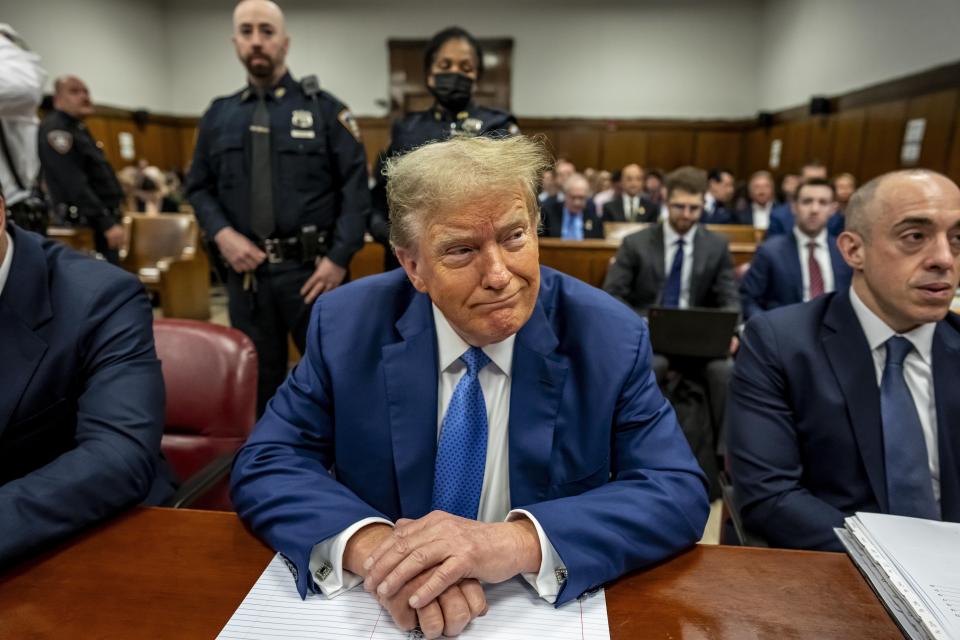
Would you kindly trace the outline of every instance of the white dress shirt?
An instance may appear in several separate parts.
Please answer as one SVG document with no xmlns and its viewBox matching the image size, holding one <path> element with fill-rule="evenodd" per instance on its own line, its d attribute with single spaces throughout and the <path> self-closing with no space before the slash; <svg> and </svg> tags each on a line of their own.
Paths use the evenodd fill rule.
<svg viewBox="0 0 960 640">
<path fill-rule="evenodd" d="M 903 334 L 898 334 L 871 310 L 866 305 L 858 296 L 855 289 L 851 286 L 850 295 L 852 306 L 866 337 L 874 362 L 878 388 L 881 383 L 886 361 L 886 341 L 895 335 L 901 335 L 912 343 L 915 348 L 905 358 L 903 368 L 905 381 L 915 404 L 922 429 L 927 451 L 934 496 L 939 505 L 940 499 L 940 474 L 937 432 L 937 417 L 932 366 L 932 344 L 937 323 L 927 323 Z"/>
<path fill-rule="evenodd" d="M 29 190 L 38 175 L 40 166 L 37 145 L 38 120 L 36 114 L 42 98 L 42 91 L 47 75 L 40 65 L 40 57 L 13 44 L 3 33 L 12 31 L 8 25 L 0 25 L 0 124 L 5 134 L 11 156 L 14 160 L 16 173 L 27 189 L 20 189 L 4 156 L 0 153 L 0 183 L 8 205 L 18 203 L 29 195 Z"/>
<path fill-rule="evenodd" d="M 669 278 L 677 248 L 676 243 L 682 237 L 684 241 L 684 257 L 681 272 L 681 284 L 679 308 L 684 309 L 689 307 L 691 277 L 693 264 L 693 242 L 698 225 L 693 225 L 684 236 L 680 236 L 668 222 L 663 223 L 664 235 L 665 276 L 664 285 Z"/>
<path fill-rule="evenodd" d="M 640 211 L 642 200 L 641 195 L 631 196 L 625 193 L 622 196 L 623 208 L 625 220 L 629 222 L 635 221 L 635 219 L 631 217 L 631 212 L 636 211 L 638 215 L 644 215 Z"/>
<path fill-rule="evenodd" d="M 757 229 L 765 230 L 769 228 L 770 216 L 772 210 L 773 202 L 771 201 L 765 205 L 761 205 L 751 202 L 753 227 Z"/>
<path fill-rule="evenodd" d="M 6 252 L 0 265 L 0 295 L 1 297 L 8 278 L 12 263 L 14 247 L 12 237 L 5 231 L 3 232 L 6 237 Z"/>
<path fill-rule="evenodd" d="M 808 237 L 795 226 L 793 230 L 799 252 L 802 280 L 803 302 L 810 301 L 810 275 L 808 259 L 809 250 L 808 245 L 812 240 L 815 244 L 814 257 L 820 267 L 824 286 L 824 294 L 835 290 L 833 269 L 828 246 L 828 234 L 825 227 L 815 238 Z"/>
<path fill-rule="evenodd" d="M 510 510 L 509 461 L 509 413 L 514 335 L 499 343 L 489 345 L 481 349 L 492 362 L 477 373 L 487 411 L 488 425 L 487 453 L 477 519 L 483 522 L 510 521 L 525 517 L 534 524 L 540 541 L 542 559 L 539 573 L 521 574 L 543 598 L 553 604 L 562 585 L 557 576 L 566 574 L 566 567 L 535 517 L 526 510 Z M 377 522 L 393 524 L 381 518 L 366 518 L 352 525 L 340 533 L 316 545 L 311 552 L 309 567 L 317 585 L 327 597 L 333 597 L 354 587 L 362 581 L 360 577 L 342 568 L 342 557 L 349 538 L 362 527 Z M 437 431 L 438 440 L 443 419 L 456 387 L 467 368 L 460 358 L 470 347 L 450 325 L 438 308 L 434 304 L 433 313 L 437 334 L 439 363 Z"/>
</svg>

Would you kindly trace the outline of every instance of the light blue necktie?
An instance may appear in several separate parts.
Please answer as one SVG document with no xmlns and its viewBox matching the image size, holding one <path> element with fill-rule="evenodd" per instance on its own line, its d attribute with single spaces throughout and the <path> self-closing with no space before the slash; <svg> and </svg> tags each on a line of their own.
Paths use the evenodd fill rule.
<svg viewBox="0 0 960 640">
<path fill-rule="evenodd" d="M 681 294 L 682 273 L 684 257 L 684 241 L 682 237 L 675 242 L 677 248 L 669 275 L 664 288 L 662 298 L 662 306 L 667 307 L 679 307 Z"/>
<path fill-rule="evenodd" d="M 914 401 L 904 377 L 903 364 L 906 357 L 914 348 L 912 343 L 904 337 L 893 336 L 886 343 L 886 361 L 881 382 L 881 407 L 889 514 L 940 520 L 939 509 L 934 497 L 929 469 L 928 456 L 921 424 Z"/>
<path fill-rule="evenodd" d="M 438 445 L 435 467 L 432 508 L 470 519 L 477 518 L 485 467 L 488 431 L 486 408 L 477 373 L 491 361 L 480 348 L 472 347 L 459 358 L 467 365 L 467 370 L 457 384 L 443 420 Z"/>
</svg>

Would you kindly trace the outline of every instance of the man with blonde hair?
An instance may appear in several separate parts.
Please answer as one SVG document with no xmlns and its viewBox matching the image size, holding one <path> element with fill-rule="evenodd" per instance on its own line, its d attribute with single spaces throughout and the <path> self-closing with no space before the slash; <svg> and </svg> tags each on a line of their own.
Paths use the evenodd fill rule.
<svg viewBox="0 0 960 640">
<path fill-rule="evenodd" d="M 276 395 L 236 462 L 231 489 L 238 512 L 260 536 L 289 559 L 301 594 L 315 588 L 332 597 L 362 581 L 405 630 L 419 624 L 426 636 L 455 635 L 488 607 L 479 581 L 498 583 L 521 574 L 542 598 L 560 605 L 635 568 L 662 560 L 700 539 L 708 509 L 704 478 L 651 371 L 651 352 L 645 323 L 630 310 L 583 282 L 538 265 L 536 180 L 549 162 L 541 143 L 519 136 L 505 139 L 459 138 L 429 145 L 388 162 L 388 195 L 392 214 L 391 241 L 403 269 L 366 278 L 318 299 L 312 314 L 307 354 Z"/>
</svg>

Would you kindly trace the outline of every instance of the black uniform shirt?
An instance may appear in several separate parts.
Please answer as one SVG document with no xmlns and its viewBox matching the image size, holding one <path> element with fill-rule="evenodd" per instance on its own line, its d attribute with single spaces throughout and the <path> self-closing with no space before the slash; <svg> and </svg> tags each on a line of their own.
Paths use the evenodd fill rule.
<svg viewBox="0 0 960 640">
<path fill-rule="evenodd" d="M 101 232 L 118 223 L 123 192 L 111 165 L 83 122 L 59 110 L 49 112 L 40 125 L 38 135 L 38 148 L 44 179 L 54 204 L 75 207 L 78 215 L 85 217 L 90 225 Z"/>
<path fill-rule="evenodd" d="M 370 206 L 365 153 L 356 123 L 346 106 L 329 93 L 320 91 L 312 98 L 287 72 L 266 98 L 270 121 L 272 191 L 276 224 L 275 238 L 295 237 L 305 225 L 313 225 L 329 234 L 327 257 L 340 266 L 346 267 L 354 253 L 361 248 Z M 252 239 L 250 206 L 251 124 L 257 101 L 257 91 L 249 87 L 230 96 L 216 99 L 201 119 L 192 166 L 187 179 L 186 193 L 209 239 L 228 225 Z"/>
</svg>

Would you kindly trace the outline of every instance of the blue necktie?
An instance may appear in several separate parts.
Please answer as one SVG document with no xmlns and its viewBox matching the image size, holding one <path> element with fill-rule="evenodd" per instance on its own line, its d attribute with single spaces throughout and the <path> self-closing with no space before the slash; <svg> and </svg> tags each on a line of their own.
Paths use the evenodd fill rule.
<svg viewBox="0 0 960 640">
<path fill-rule="evenodd" d="M 886 343 L 886 362 L 882 377 L 880 392 L 887 488 L 889 509 L 890 514 L 940 520 L 939 509 L 934 498 L 929 469 L 928 457 L 922 428 L 914 401 L 904 377 L 903 362 L 914 347 L 908 339 L 894 335 Z"/>
<path fill-rule="evenodd" d="M 662 306 L 669 307 L 679 307 L 681 292 L 681 276 L 683 267 L 684 255 L 684 241 L 681 237 L 675 244 L 677 248 L 669 275 L 664 288 L 662 298 Z"/>
<path fill-rule="evenodd" d="M 432 508 L 476 520 L 478 511 L 486 458 L 488 425 L 484 399 L 477 373 L 491 361 L 480 348 L 472 347 L 459 358 L 466 364 L 467 370 L 457 384 L 443 420 L 436 456 Z"/>
</svg>

